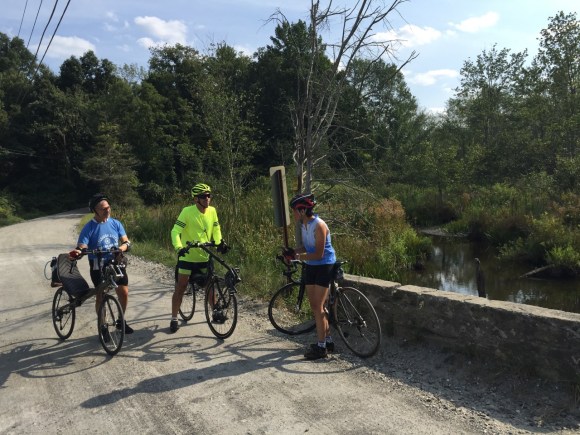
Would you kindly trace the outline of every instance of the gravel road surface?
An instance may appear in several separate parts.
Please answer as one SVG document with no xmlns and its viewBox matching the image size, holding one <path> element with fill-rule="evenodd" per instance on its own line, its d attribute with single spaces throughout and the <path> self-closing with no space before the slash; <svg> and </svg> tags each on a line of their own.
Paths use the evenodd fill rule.
<svg viewBox="0 0 580 435">
<path fill-rule="evenodd" d="M 54 291 L 44 276 L 44 266 L 52 256 L 75 247 L 77 226 L 83 210 L 33 220 L 0 229 L 0 434 L 41 434 L 132 433 L 145 434 L 374 434 L 469 434 L 580 433 L 577 397 L 575 401 L 573 387 L 518 376 L 497 368 L 419 344 L 404 343 L 388 337 L 378 355 L 366 361 L 352 356 L 346 350 L 323 361 L 307 362 L 302 357 L 304 345 L 314 337 L 288 338 L 274 331 L 268 321 L 264 304 L 240 296 L 240 315 L 236 331 L 231 338 L 221 342 L 212 335 L 198 306 L 194 318 L 174 335 L 168 332 L 172 285 L 171 272 L 165 267 L 129 257 L 130 297 L 126 316 L 136 333 L 127 336 L 119 355 L 110 358 L 101 347 L 96 334 L 96 317 L 92 299 L 78 309 L 75 330 L 67 341 L 59 341 L 51 322 L 51 305 Z M 81 260 L 81 273 L 88 279 L 88 261 Z"/>
</svg>

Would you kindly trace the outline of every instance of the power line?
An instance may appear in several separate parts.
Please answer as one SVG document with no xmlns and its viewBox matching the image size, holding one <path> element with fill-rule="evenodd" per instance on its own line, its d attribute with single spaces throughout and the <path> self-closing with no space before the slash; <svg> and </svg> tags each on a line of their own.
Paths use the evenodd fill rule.
<svg viewBox="0 0 580 435">
<path fill-rule="evenodd" d="M 68 1 L 62 13 L 58 23 L 47 46 L 43 56 L 31 77 L 31 80 L 35 80 L 34 79 L 39 70 L 43 60 L 57 31 L 60 24 L 69 5 L 71 0 Z M 41 38 L 34 56 L 34 61 L 38 60 L 37 59 L 38 52 L 40 48 L 46 31 L 51 21 L 59 1 L 60 0 L 55 0 L 55 3 L 48 21 L 43 31 Z M 27 91 L 24 91 L 24 94 L 22 95 L 22 99 L 18 98 L 21 104 L 25 97 L 26 97 Z"/>
<path fill-rule="evenodd" d="M 42 6 L 43 0 L 40 0 L 40 4 L 38 9 L 37 12 L 32 29 L 26 46 L 28 49 L 29 44 L 33 34 L 38 17 L 40 11 Z"/>
<path fill-rule="evenodd" d="M 57 31 L 71 1 L 72 0 L 68 0 L 66 5 L 63 11 L 55 29 L 51 38 L 42 57 L 42 58 L 38 64 L 37 68 L 33 76 L 34 77 L 38 71 L 48 50 Z"/>
<path fill-rule="evenodd" d="M 59 1 L 60 0 L 55 0 L 55 3 L 52 11 L 48 21 L 42 33 L 40 41 L 38 45 L 34 56 L 34 60 L 36 61 L 39 49 L 40 49 L 45 33 L 51 21 Z"/>
<path fill-rule="evenodd" d="M 28 0 L 26 0 L 25 7 L 22 16 L 20 26 L 18 32 L 17 37 L 19 37 L 23 22 L 27 7 Z"/>
</svg>

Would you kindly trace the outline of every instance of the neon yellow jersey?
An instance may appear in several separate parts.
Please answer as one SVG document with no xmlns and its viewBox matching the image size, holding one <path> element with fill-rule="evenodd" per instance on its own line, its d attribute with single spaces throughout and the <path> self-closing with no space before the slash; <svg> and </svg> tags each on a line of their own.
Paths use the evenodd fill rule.
<svg viewBox="0 0 580 435">
<path fill-rule="evenodd" d="M 176 251 L 184 247 L 188 241 L 195 242 L 209 242 L 213 240 L 216 244 L 220 244 L 222 237 L 216 209 L 210 205 L 206 210 L 205 213 L 201 213 L 195 204 L 184 208 L 179 215 L 171 231 L 171 238 L 173 246 Z M 201 249 L 197 248 L 191 248 L 188 254 L 179 259 L 191 262 L 205 262 L 209 260 L 209 255 Z"/>
</svg>

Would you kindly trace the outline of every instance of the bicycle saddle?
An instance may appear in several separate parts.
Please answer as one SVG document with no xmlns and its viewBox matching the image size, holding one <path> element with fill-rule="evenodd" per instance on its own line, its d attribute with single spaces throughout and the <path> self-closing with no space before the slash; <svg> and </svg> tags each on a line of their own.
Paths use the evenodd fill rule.
<svg viewBox="0 0 580 435">
<path fill-rule="evenodd" d="M 80 297 L 84 296 L 90 289 L 88 284 L 81 274 L 77 266 L 76 261 L 69 259 L 69 255 L 65 253 L 58 256 L 57 263 L 58 264 L 57 271 L 59 281 L 62 283 L 65 290 L 70 296 Z"/>
</svg>

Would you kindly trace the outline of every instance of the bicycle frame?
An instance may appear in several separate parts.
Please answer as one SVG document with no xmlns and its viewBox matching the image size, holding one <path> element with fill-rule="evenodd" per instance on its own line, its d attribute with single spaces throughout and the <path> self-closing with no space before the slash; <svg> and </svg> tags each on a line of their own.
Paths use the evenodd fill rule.
<svg viewBox="0 0 580 435">
<path fill-rule="evenodd" d="M 365 295 L 356 288 L 340 286 L 342 271 L 341 267 L 346 261 L 337 261 L 332 272 L 332 279 L 329 284 L 328 297 L 324 304 L 324 310 L 330 324 L 338 333 L 345 345 L 355 354 L 363 358 L 370 357 L 377 352 L 381 343 L 381 332 L 380 321 L 371 303 Z M 314 317 L 308 300 L 304 299 L 305 284 L 303 278 L 299 281 L 293 278 L 293 274 L 298 270 L 298 263 L 302 266 L 303 272 L 305 263 L 299 260 L 286 261 L 283 257 L 277 256 L 285 263 L 286 269 L 283 273 L 290 281 L 275 292 L 270 300 L 268 308 L 268 317 L 275 328 L 284 334 L 295 335 L 307 333 L 315 329 Z M 336 351 L 333 345 L 332 352 Z"/>
<path fill-rule="evenodd" d="M 102 281 L 95 287 L 90 289 L 87 294 L 79 298 L 73 296 L 73 298 L 77 304 L 76 306 L 79 306 L 95 295 L 100 292 L 106 293 L 109 291 L 118 287 L 116 281 L 124 276 L 123 275 L 120 265 L 114 263 L 114 260 L 111 261 L 101 266 L 101 275 Z M 103 251 L 97 249 L 93 250 L 85 251 L 86 254 L 90 253 L 96 255 L 99 262 L 104 254 L 109 253 L 119 253 L 123 252 L 119 250 Z M 78 259 L 74 259 L 71 263 L 71 270 L 77 264 Z"/>
<path fill-rule="evenodd" d="M 206 252 L 210 257 L 210 258 L 215 260 L 227 270 L 225 278 L 226 285 L 230 292 L 235 292 L 235 285 L 241 281 L 239 268 L 230 266 L 220 257 L 209 248 L 218 246 L 213 242 L 208 242 L 204 243 L 200 242 L 193 242 L 187 241 L 186 246 L 187 250 L 194 248 L 199 248 Z M 206 285 L 210 280 L 211 276 L 215 276 L 215 271 L 211 268 Z"/>
<path fill-rule="evenodd" d="M 209 256 L 208 272 L 206 276 L 199 274 L 190 275 L 189 282 L 193 291 L 187 294 L 193 301 L 186 303 L 184 311 L 180 305 L 179 313 L 184 321 L 191 320 L 195 311 L 195 292 L 203 288 L 205 296 L 204 303 L 206 320 L 211 331 L 216 337 L 222 340 L 231 336 L 237 323 L 238 314 L 236 290 L 236 284 L 241 281 L 239 274 L 239 268 L 230 266 L 219 255 L 215 254 L 211 248 L 216 247 L 214 242 L 187 242 L 185 247 L 187 252 L 192 248 L 198 248 L 204 250 Z M 214 260 L 226 269 L 224 278 L 218 277 L 213 264 Z M 200 281 L 203 276 L 203 283 Z"/>
<path fill-rule="evenodd" d="M 304 297 L 306 288 L 303 277 L 305 262 L 301 260 L 294 260 L 286 261 L 283 256 L 277 256 L 276 258 L 284 263 L 286 267 L 286 271 L 283 271 L 283 275 L 286 276 L 288 283 L 300 284 L 297 300 L 296 311 L 298 311 L 302 308 L 302 304 Z M 329 293 L 326 305 L 329 313 L 331 313 L 330 309 L 335 300 L 335 296 L 337 285 L 334 276 L 329 287 Z M 294 274 L 299 271 L 298 266 L 299 265 L 301 266 L 300 275 L 299 281 L 294 278 Z M 346 261 L 341 261 L 336 263 L 340 265 L 347 263 Z"/>
</svg>

